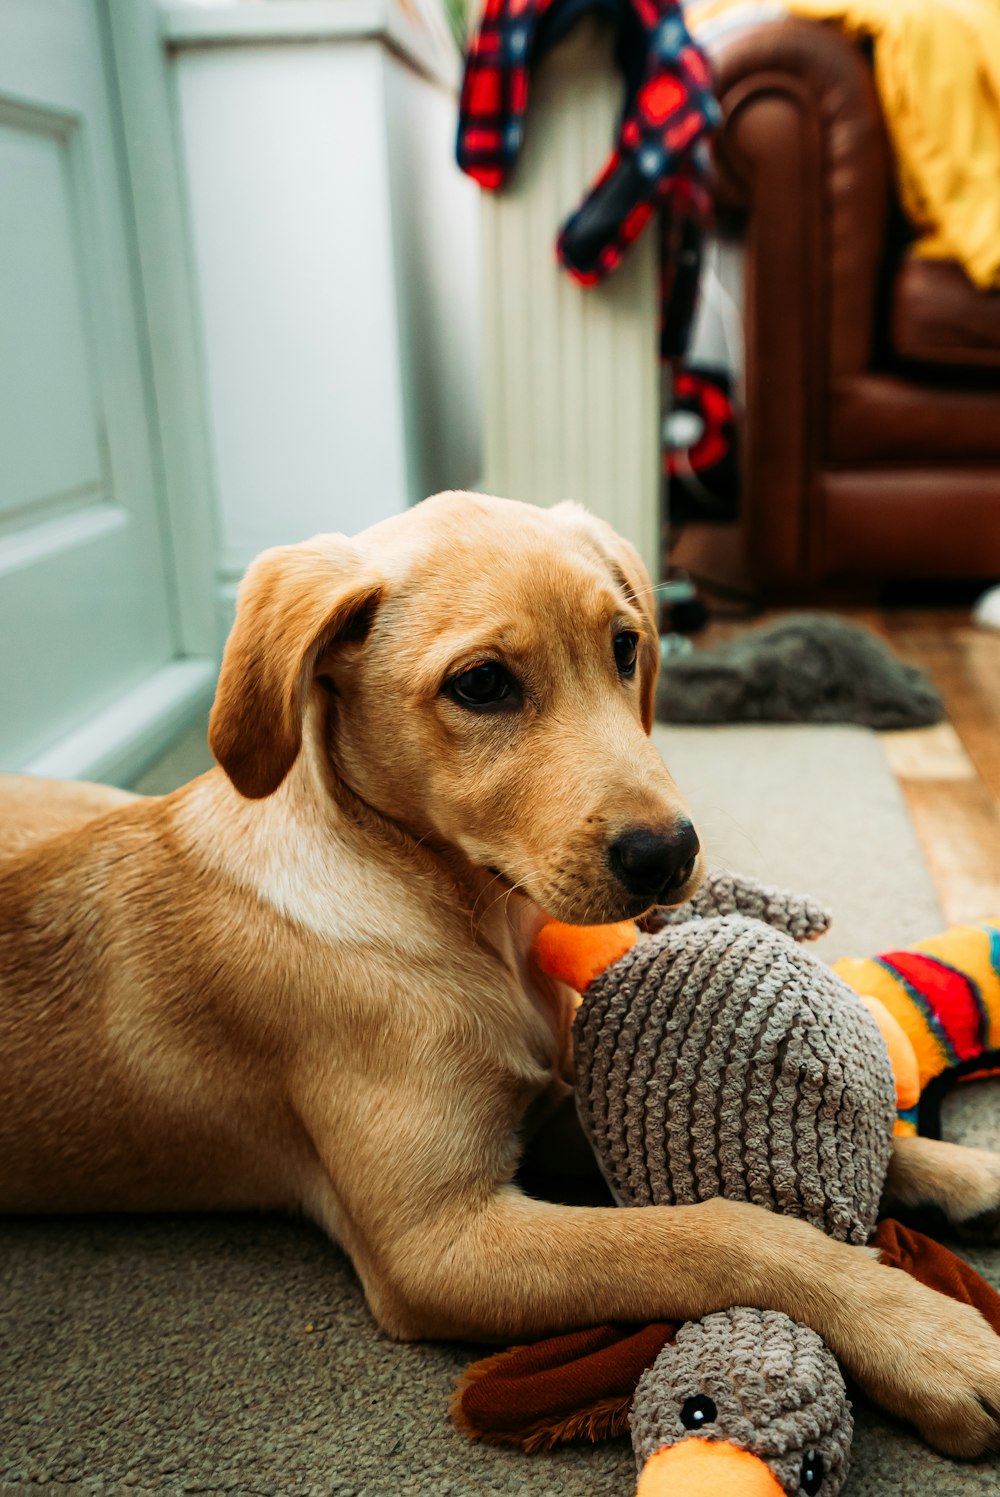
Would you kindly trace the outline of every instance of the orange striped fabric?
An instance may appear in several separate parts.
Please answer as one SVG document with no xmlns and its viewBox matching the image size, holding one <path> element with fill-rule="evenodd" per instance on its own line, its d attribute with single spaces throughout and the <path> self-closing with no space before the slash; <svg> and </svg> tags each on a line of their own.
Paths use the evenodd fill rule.
<svg viewBox="0 0 1000 1497">
<path fill-rule="evenodd" d="M 1000 919 L 975 926 L 958 926 L 905 950 L 889 951 L 871 959 L 841 959 L 833 969 L 862 996 L 878 999 L 900 1026 L 912 1046 L 918 1069 L 921 1094 L 932 1083 L 953 1074 L 956 1080 L 1000 1074 Z"/>
</svg>

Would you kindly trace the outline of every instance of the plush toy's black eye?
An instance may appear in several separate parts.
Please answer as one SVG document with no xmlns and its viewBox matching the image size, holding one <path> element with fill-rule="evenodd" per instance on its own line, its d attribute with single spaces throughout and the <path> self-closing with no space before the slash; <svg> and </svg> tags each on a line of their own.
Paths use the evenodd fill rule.
<svg viewBox="0 0 1000 1497">
<path fill-rule="evenodd" d="M 800 1475 L 800 1483 L 802 1491 L 809 1497 L 815 1497 L 822 1485 L 824 1474 L 824 1463 L 821 1455 L 814 1452 L 807 1452 L 803 1458 Z"/>
<path fill-rule="evenodd" d="M 452 697 L 463 706 L 477 708 L 516 707 L 520 701 L 519 688 L 511 675 L 501 666 L 492 662 L 485 662 L 468 668 L 449 682 L 447 688 Z"/>
<path fill-rule="evenodd" d="M 692 1430 L 697 1430 L 717 1420 L 717 1408 L 712 1399 L 706 1395 L 697 1395 L 687 1399 L 681 1407 L 681 1420 L 685 1427 Z"/>
<path fill-rule="evenodd" d="M 622 631 L 613 638 L 613 647 L 617 669 L 622 677 L 627 679 L 633 676 L 635 671 L 637 655 L 638 635 L 631 631 Z"/>
</svg>

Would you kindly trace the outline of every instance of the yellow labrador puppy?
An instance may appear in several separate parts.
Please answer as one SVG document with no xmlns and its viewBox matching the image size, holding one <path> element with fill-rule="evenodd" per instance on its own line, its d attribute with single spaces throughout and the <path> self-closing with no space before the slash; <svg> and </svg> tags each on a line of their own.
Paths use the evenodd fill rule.
<svg viewBox="0 0 1000 1497">
<path fill-rule="evenodd" d="M 17 1212 L 251 1207 L 305 1210 L 350 1254 L 378 1323 L 393 1336 L 522 1339 L 597 1320 L 693 1317 L 737 1303 L 780 1309 L 817 1329 L 868 1393 L 949 1453 L 978 1453 L 998 1438 L 1000 1343 L 980 1316 L 798 1221 L 722 1200 L 692 1207 L 631 1210 L 561 1206 L 526 1197 L 512 1182 L 525 1139 L 558 1113 L 568 1094 L 571 995 L 535 968 L 529 951 L 542 911 L 572 922 L 611 921 L 687 897 L 699 881 L 700 851 L 682 799 L 649 740 L 657 648 L 650 584 L 633 549 L 574 505 L 546 512 L 498 499 L 445 493 L 351 540 L 332 535 L 262 555 L 244 580 L 210 724 L 219 768 L 161 800 L 11 778 L 0 793 L 0 1209 Z M 972 1155 L 947 1200 L 957 1214 L 979 1214 L 1000 1196 L 993 1156 Z M 933 1145 L 894 1166 L 900 1193 L 934 1191 L 941 1182 Z"/>
</svg>

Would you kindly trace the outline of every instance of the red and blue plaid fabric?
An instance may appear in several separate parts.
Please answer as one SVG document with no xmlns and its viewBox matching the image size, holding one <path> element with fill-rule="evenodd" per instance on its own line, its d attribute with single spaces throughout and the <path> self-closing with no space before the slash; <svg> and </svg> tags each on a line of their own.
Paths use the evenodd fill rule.
<svg viewBox="0 0 1000 1497">
<path fill-rule="evenodd" d="M 617 267 L 627 246 L 636 238 L 658 207 L 663 212 L 663 353 L 670 357 L 683 349 L 693 308 L 702 228 L 710 216 L 708 137 L 720 119 L 707 62 L 687 32 L 677 0 L 624 0 L 639 30 L 644 51 L 641 70 L 610 158 L 586 197 L 558 234 L 557 255 L 564 266 L 582 285 L 594 284 Z M 488 0 L 468 51 L 461 100 L 457 155 L 460 167 L 488 190 L 504 184 L 521 147 L 528 97 L 529 71 L 536 54 L 539 23 L 559 6 L 560 0 Z"/>
</svg>

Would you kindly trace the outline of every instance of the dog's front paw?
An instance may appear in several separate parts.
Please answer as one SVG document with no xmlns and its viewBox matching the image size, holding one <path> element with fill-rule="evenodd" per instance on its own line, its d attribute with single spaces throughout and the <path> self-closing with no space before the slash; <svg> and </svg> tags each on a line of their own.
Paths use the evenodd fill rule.
<svg viewBox="0 0 1000 1497">
<path fill-rule="evenodd" d="M 857 1361 L 849 1354 L 844 1360 L 866 1392 L 885 1409 L 914 1424 L 928 1443 L 949 1456 L 972 1457 L 1000 1448 L 1000 1339 L 977 1310 L 926 1288 L 896 1269 L 882 1269 L 895 1282 L 883 1283 L 884 1292 L 864 1331 L 859 1327 L 853 1350 L 859 1353 Z"/>
<path fill-rule="evenodd" d="M 964 1148 L 962 1152 L 965 1166 L 962 1176 L 956 1183 L 948 1214 L 950 1223 L 961 1237 L 973 1241 L 995 1243 L 1000 1242 L 1000 1156 L 989 1151 Z"/>
<path fill-rule="evenodd" d="M 899 1138 L 894 1141 L 882 1214 L 900 1216 L 933 1233 L 942 1226 L 970 1241 L 1000 1243 L 1000 1154 L 924 1138 Z"/>
</svg>

